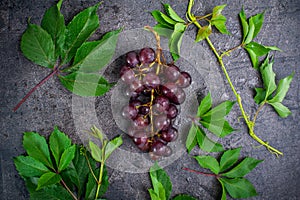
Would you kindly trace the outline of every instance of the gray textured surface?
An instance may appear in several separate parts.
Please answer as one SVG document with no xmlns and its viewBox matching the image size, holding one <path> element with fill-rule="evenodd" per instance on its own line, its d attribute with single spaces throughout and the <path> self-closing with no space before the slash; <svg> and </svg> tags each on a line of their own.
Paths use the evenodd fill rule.
<svg viewBox="0 0 300 200">
<path fill-rule="evenodd" d="M 200 14 L 209 12 L 216 5 L 225 3 L 229 4 L 223 12 L 228 19 L 228 27 L 232 35 L 226 37 L 216 33 L 211 39 L 220 51 L 237 45 L 240 41 L 240 26 L 237 16 L 243 4 L 248 15 L 266 10 L 266 16 L 264 25 L 256 40 L 266 45 L 275 45 L 281 48 L 284 52 L 276 52 L 274 70 L 277 74 L 277 79 L 282 78 L 295 71 L 295 76 L 284 103 L 292 110 L 293 114 L 286 119 L 280 119 L 270 107 L 265 107 L 258 120 L 256 130 L 258 135 L 285 153 L 284 157 L 278 158 L 272 155 L 264 148 L 252 148 L 258 144 L 247 135 L 244 123 L 232 120 L 241 114 L 236 105 L 229 120 L 239 130 L 221 141 L 228 148 L 243 146 L 242 155 L 266 160 L 246 177 L 255 185 L 259 196 L 250 199 L 299 199 L 300 169 L 299 147 L 300 133 L 300 111 L 299 107 L 300 95 L 300 87 L 299 80 L 300 72 L 299 63 L 300 55 L 299 51 L 300 45 L 299 39 L 300 25 L 300 2 L 296 0 L 247 1 L 233 0 L 231 1 L 216 1 L 205 3 L 201 1 L 196 1 L 194 9 Z M 17 174 L 13 164 L 12 158 L 24 152 L 21 145 L 22 133 L 26 131 L 36 131 L 47 136 L 56 124 L 72 138 L 74 142 L 81 142 L 76 133 L 72 113 L 72 95 L 61 86 L 56 78 L 49 81 L 34 93 L 28 100 L 17 112 L 13 113 L 12 109 L 25 94 L 50 72 L 33 64 L 22 56 L 19 46 L 21 35 L 26 27 L 27 18 L 31 17 L 32 23 L 39 23 L 45 10 L 53 4 L 52 0 L 43 1 L 1 0 L 0 5 L 0 47 L 1 71 L 0 78 L 1 82 L 0 121 L 1 125 L 0 142 L 0 198 L 5 200 L 14 199 L 20 200 L 29 198 L 22 180 Z M 133 1 L 127 0 L 123 1 L 113 0 L 104 2 L 100 7 L 99 11 L 101 28 L 97 31 L 98 35 L 114 29 L 122 27 L 126 30 L 155 24 L 151 16 L 144 11 L 162 9 L 160 1 Z M 183 154 L 181 158 L 165 168 L 173 183 L 173 195 L 181 193 L 187 193 L 201 199 L 217 199 L 220 189 L 218 183 L 212 178 L 192 174 L 181 170 L 182 166 L 201 170 L 190 156 Z M 248 57 L 244 51 L 238 50 L 224 60 L 238 92 L 241 93 L 246 110 L 253 114 L 255 106 L 253 99 L 253 87 L 261 85 L 257 72 L 251 68 Z M 110 169 L 109 170 L 111 184 L 106 194 L 107 199 L 150 199 L 146 189 L 150 187 L 148 174 L 132 174 Z M 98 120 L 100 124 L 105 124 L 107 128 L 117 134 L 122 132 L 115 126 L 110 110 L 110 93 L 97 99 Z M 70 0 L 64 2 L 62 10 L 67 21 L 78 12 L 84 8 L 93 5 L 97 1 Z M 184 16 L 187 1 L 168 1 L 180 15 Z M 230 88 L 226 86 L 223 98 L 234 99 Z M 195 29 L 188 29 L 187 34 L 194 38 Z M 210 59 L 216 63 L 214 56 L 210 53 Z M 203 47 L 207 48 L 206 44 L 202 42 Z"/>
</svg>

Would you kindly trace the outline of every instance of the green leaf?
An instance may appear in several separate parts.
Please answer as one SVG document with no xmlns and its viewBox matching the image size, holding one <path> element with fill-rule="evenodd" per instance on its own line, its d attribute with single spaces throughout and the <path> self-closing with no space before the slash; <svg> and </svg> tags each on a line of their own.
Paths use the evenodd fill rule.
<svg viewBox="0 0 300 200">
<path fill-rule="evenodd" d="M 97 72 L 104 67 L 108 65 L 114 55 L 117 42 L 119 33 L 120 33 L 120 30 L 115 30 L 117 31 L 112 31 L 107 33 L 103 36 L 101 40 L 98 41 L 88 42 L 83 43 L 81 47 L 77 50 L 74 60 L 73 65 L 71 68 L 72 71 L 76 71 L 78 70 L 81 72 L 89 73 L 93 72 Z"/>
<path fill-rule="evenodd" d="M 97 185 L 98 185 L 91 173 L 89 173 L 88 180 L 86 184 L 86 189 L 85 198 L 83 199 L 88 200 L 94 200 L 96 195 Z M 101 185 L 99 192 L 98 197 L 104 195 L 107 190 L 109 185 L 108 178 L 108 173 L 106 167 L 107 166 L 104 166 L 103 171 L 103 173 Z M 98 168 L 94 170 L 94 172 L 96 177 L 99 177 L 99 168 Z"/>
<path fill-rule="evenodd" d="M 255 168 L 259 163 L 263 161 L 264 160 L 260 160 L 249 157 L 246 157 L 243 161 L 236 166 L 234 168 L 227 172 L 222 174 L 224 176 L 231 178 L 236 178 L 245 176 L 247 174 Z"/>
<path fill-rule="evenodd" d="M 266 90 L 262 88 L 255 88 L 256 94 L 256 96 L 254 98 L 255 102 L 258 104 L 262 103 L 265 99 L 266 97 Z"/>
<path fill-rule="evenodd" d="M 181 43 L 182 43 L 182 39 L 184 34 L 185 28 L 186 30 L 186 25 L 182 23 L 176 23 L 174 27 L 174 30 L 172 34 L 170 39 L 169 40 L 169 49 L 172 55 L 174 61 L 175 63 L 177 59 L 179 59 Z"/>
<path fill-rule="evenodd" d="M 244 6 L 239 14 L 239 18 L 240 18 L 243 31 L 243 38 L 242 42 L 243 44 L 248 33 L 249 26 L 247 20 L 247 18 L 244 11 Z"/>
<path fill-rule="evenodd" d="M 257 193 L 253 185 L 247 179 L 243 178 L 228 179 L 226 178 L 220 178 L 219 180 L 223 183 L 227 191 L 231 197 L 236 198 L 245 198 L 252 197 L 257 195 Z"/>
<path fill-rule="evenodd" d="M 269 49 L 260 44 L 259 44 L 255 42 L 252 41 L 246 45 L 245 46 L 246 49 L 250 49 L 254 52 L 256 56 L 262 56 L 267 54 L 271 49 Z"/>
<path fill-rule="evenodd" d="M 248 53 L 250 57 L 251 62 L 254 69 L 258 69 L 259 67 L 259 58 L 252 49 L 248 48 L 245 47 L 247 46 L 244 47 Z"/>
<path fill-rule="evenodd" d="M 58 168 L 59 172 L 63 171 L 65 169 L 69 166 L 75 155 L 76 147 L 77 146 L 73 145 L 71 146 L 64 151 L 61 157 Z"/>
<path fill-rule="evenodd" d="M 105 156 L 104 160 L 107 160 L 113 151 L 115 151 L 123 142 L 122 138 L 123 137 L 119 136 L 117 137 L 112 140 L 108 142 L 105 148 Z"/>
<path fill-rule="evenodd" d="M 252 17 L 253 24 L 254 22 L 255 29 L 253 35 L 253 39 L 255 38 L 260 31 L 261 28 L 264 21 L 264 11 L 263 13 L 255 14 L 257 15 L 253 16 L 249 19 L 249 22 Z"/>
<path fill-rule="evenodd" d="M 170 17 L 174 20 L 178 22 L 186 23 L 185 22 L 185 21 L 177 15 L 177 14 L 172 8 L 169 4 L 163 4 L 164 7 L 166 12 L 168 15 Z"/>
<path fill-rule="evenodd" d="M 275 102 L 273 103 L 269 103 L 276 111 L 280 117 L 285 118 L 291 114 L 291 111 L 285 106 L 281 103 L 279 102 Z"/>
<path fill-rule="evenodd" d="M 215 134 L 217 136 L 222 138 L 231 133 L 234 131 L 235 131 L 226 120 L 222 119 L 208 122 L 210 121 L 202 121 L 201 119 L 200 123 L 211 132 Z"/>
<path fill-rule="evenodd" d="M 210 111 L 211 105 L 212 107 L 212 102 L 211 95 L 209 92 L 202 100 L 198 108 L 197 115 L 198 117 L 202 117 L 209 109 Z"/>
<path fill-rule="evenodd" d="M 209 36 L 212 32 L 212 30 L 211 25 L 207 25 L 209 26 L 204 26 L 199 29 L 196 37 L 195 42 L 199 42 L 203 40 Z"/>
<path fill-rule="evenodd" d="M 156 182 L 156 181 L 162 184 L 163 188 L 165 191 L 165 199 L 169 199 L 170 196 L 172 191 L 172 184 L 169 177 L 165 171 L 160 167 L 159 167 L 157 163 L 155 163 L 150 169 L 150 176 L 154 190 L 155 191 L 159 190 L 159 186 L 157 189 L 156 187 L 158 186 L 154 184 L 153 181 Z"/>
<path fill-rule="evenodd" d="M 148 189 L 148 191 L 150 195 L 151 200 L 161 200 L 158 195 L 160 194 L 156 194 L 156 192 L 152 189 Z"/>
<path fill-rule="evenodd" d="M 49 170 L 44 164 L 29 156 L 19 156 L 15 158 L 14 159 L 14 163 L 16 167 L 17 170 L 22 177 L 39 177 L 45 173 L 50 171 Z"/>
<path fill-rule="evenodd" d="M 217 106 L 213 108 L 201 116 L 201 118 L 205 121 L 209 122 L 210 121 L 217 121 L 224 118 L 227 114 L 228 115 L 232 108 L 235 103 L 234 101 L 228 101 L 228 100 L 223 102 Z"/>
<path fill-rule="evenodd" d="M 53 6 L 46 11 L 44 15 L 41 23 L 41 27 L 45 30 L 51 35 L 55 48 L 55 59 L 57 59 L 59 55 L 61 55 L 65 40 L 65 30 L 66 30 L 64 18 L 60 11 L 60 7 L 62 2 L 61 0 L 58 4 Z"/>
<path fill-rule="evenodd" d="M 54 129 L 49 138 L 49 141 L 50 149 L 54 158 L 56 162 L 57 167 L 59 164 L 60 159 L 62 154 L 63 154 L 64 150 L 71 146 L 71 141 L 68 137 L 67 135 L 66 135 L 62 132 L 56 127 L 54 127 Z"/>
<path fill-rule="evenodd" d="M 169 23 L 166 21 L 165 20 L 162 16 L 161 14 L 162 14 L 159 10 L 155 10 L 151 12 L 151 14 L 156 21 L 160 24 L 165 26 L 171 29 L 173 29 L 173 25 Z"/>
<path fill-rule="evenodd" d="M 88 175 L 90 171 L 89 168 L 86 158 L 87 160 L 88 158 L 91 168 L 94 169 L 96 168 L 96 164 L 94 158 L 93 160 L 89 152 L 83 147 L 76 145 L 75 157 L 74 158 L 71 162 L 69 166 L 63 171 L 61 173 L 63 179 L 68 185 L 72 185 L 76 186 L 77 190 L 78 196 L 81 196 L 84 191 L 85 186 L 88 179 Z M 81 151 L 83 151 L 86 156 L 82 155 Z M 69 184 L 66 182 L 71 182 L 71 184 Z"/>
<path fill-rule="evenodd" d="M 180 194 L 176 196 L 171 200 L 195 200 L 197 199 L 189 195 L 185 194 Z"/>
<path fill-rule="evenodd" d="M 193 158 L 195 158 L 201 167 L 211 170 L 214 174 L 218 174 L 220 170 L 220 167 L 218 162 L 214 157 L 210 156 L 196 156 Z"/>
<path fill-rule="evenodd" d="M 44 174 L 39 178 L 38 183 L 38 185 L 36 190 L 38 190 L 46 186 L 53 185 L 60 182 L 61 180 L 61 176 L 59 174 L 52 172 L 48 172 Z"/>
<path fill-rule="evenodd" d="M 287 93 L 294 75 L 294 73 L 292 73 L 292 74 L 280 80 L 277 88 L 275 96 L 270 100 L 268 100 L 268 103 L 282 102 L 286 95 L 286 93 Z"/>
<path fill-rule="evenodd" d="M 241 148 L 235 148 L 237 149 L 228 150 L 224 152 L 220 159 L 220 172 L 222 172 L 228 169 L 232 166 L 238 161 L 238 156 L 239 158 Z"/>
<path fill-rule="evenodd" d="M 208 152 L 219 152 L 224 151 L 224 150 L 221 144 L 217 143 L 213 141 L 209 138 L 207 136 L 204 132 L 200 127 L 197 127 L 197 142 L 200 148 L 205 151 Z"/>
<path fill-rule="evenodd" d="M 106 93 L 112 86 L 112 84 L 109 84 L 106 79 L 105 79 L 101 76 L 98 74 L 90 73 L 74 72 L 70 74 L 65 76 L 59 76 L 59 78 L 62 84 L 71 92 L 80 96 L 100 96 Z"/>
<path fill-rule="evenodd" d="M 173 31 L 174 30 L 169 28 L 169 27 L 162 24 L 156 24 L 153 28 L 153 30 L 159 34 L 159 35 L 167 38 L 170 39 L 172 35 Z"/>
<path fill-rule="evenodd" d="M 25 181 L 27 189 L 30 188 L 32 188 L 29 190 L 30 194 L 30 200 L 39 200 L 43 199 L 52 200 L 73 200 L 72 196 L 71 196 L 63 186 L 59 184 L 47 186 L 42 188 L 37 191 L 36 192 L 37 182 L 36 178 L 27 178 Z"/>
<path fill-rule="evenodd" d="M 227 29 L 225 24 L 227 19 L 226 18 L 225 16 L 221 14 L 222 10 L 226 7 L 226 4 L 222 5 L 214 7 L 211 20 L 211 24 L 215 26 L 222 34 L 229 34 L 228 30 Z"/>
<path fill-rule="evenodd" d="M 247 35 L 245 39 L 244 44 L 246 44 L 250 43 L 253 39 L 255 29 L 255 25 L 253 21 L 253 19 L 254 18 L 250 17 L 248 25 L 249 25 L 248 29 L 249 28 Z"/>
<path fill-rule="evenodd" d="M 217 179 L 221 185 L 222 189 L 222 193 L 221 200 L 226 200 L 227 199 L 226 195 L 227 197 L 226 192 L 226 190 L 224 184 L 221 180 L 220 178 Z"/>
<path fill-rule="evenodd" d="M 34 24 L 28 24 L 28 26 L 25 32 L 22 36 L 21 43 L 21 49 L 25 57 L 37 64 L 45 67 L 52 68 L 54 67 L 55 63 L 54 49 L 54 45 L 51 36 L 43 29 L 41 27 Z"/>
<path fill-rule="evenodd" d="M 50 156 L 49 149 L 45 138 L 37 133 L 31 132 L 25 132 L 23 139 L 23 146 L 26 151 L 28 155 L 39 161 L 49 167 L 53 169 L 53 165 L 51 161 Z"/>
<path fill-rule="evenodd" d="M 230 34 L 226 27 L 226 20 L 227 20 L 225 16 L 221 15 L 218 16 L 214 18 L 212 18 L 211 23 L 213 25 L 223 34 Z"/>
<path fill-rule="evenodd" d="M 91 152 L 92 157 L 98 162 L 102 162 L 102 151 L 94 142 L 90 141 L 89 140 L 89 145 Z"/>
<path fill-rule="evenodd" d="M 188 153 L 190 153 L 192 149 L 196 146 L 197 142 L 197 128 L 198 128 L 193 122 L 192 125 L 189 131 L 186 141 L 186 147 L 188 151 Z"/>
<path fill-rule="evenodd" d="M 77 49 L 90 37 L 99 26 L 99 20 L 96 12 L 99 6 L 99 3 L 94 6 L 88 8 L 77 14 L 67 26 L 65 45 L 65 53 L 63 59 L 63 63 L 67 63 L 68 62 L 73 58 L 76 53 Z"/>
<path fill-rule="evenodd" d="M 260 67 L 260 73 L 261 73 L 264 86 L 266 93 L 265 100 L 267 100 L 271 94 L 275 91 L 277 86 L 276 87 L 275 80 L 275 74 L 273 71 L 272 66 L 274 61 L 272 59 L 270 62 L 269 57 L 267 57 Z"/>
</svg>

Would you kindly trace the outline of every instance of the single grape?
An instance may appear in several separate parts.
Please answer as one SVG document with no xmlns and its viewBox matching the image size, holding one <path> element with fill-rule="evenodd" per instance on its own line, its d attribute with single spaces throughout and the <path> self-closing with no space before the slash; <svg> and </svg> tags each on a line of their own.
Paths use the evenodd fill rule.
<svg viewBox="0 0 300 200">
<path fill-rule="evenodd" d="M 175 128 L 171 126 L 168 130 L 164 131 L 161 132 L 161 137 L 164 141 L 169 142 L 175 141 L 177 139 L 178 135 L 178 130 Z"/>
<path fill-rule="evenodd" d="M 167 117 L 171 119 L 177 118 L 175 117 L 178 115 L 178 111 L 177 107 L 173 104 L 170 104 L 168 109 L 167 110 Z"/>
<path fill-rule="evenodd" d="M 178 89 L 177 85 L 174 83 L 168 82 L 170 83 L 163 84 L 165 85 L 160 85 L 160 90 L 162 94 L 163 95 L 165 96 L 171 100 L 175 98 L 176 93 Z"/>
<path fill-rule="evenodd" d="M 126 62 L 132 67 L 134 67 L 139 64 L 139 59 L 137 53 L 133 51 L 129 52 L 126 54 Z"/>
<path fill-rule="evenodd" d="M 149 106 L 140 106 L 138 110 L 139 114 L 146 115 L 148 114 L 150 110 Z"/>
<path fill-rule="evenodd" d="M 138 129 L 142 129 L 148 126 L 150 122 L 150 120 L 148 116 L 140 115 L 138 115 L 133 121 L 133 123 L 134 127 Z"/>
<path fill-rule="evenodd" d="M 135 107 L 130 105 L 127 105 L 123 107 L 122 112 L 122 116 L 127 119 L 133 119 L 137 117 L 138 111 Z"/>
<path fill-rule="evenodd" d="M 177 104 L 181 104 L 185 101 L 186 97 L 184 90 L 180 88 L 179 87 L 175 95 L 176 97 L 176 102 Z"/>
<path fill-rule="evenodd" d="M 120 70 L 120 77 L 121 77 L 128 71 L 132 69 L 127 65 L 124 65 Z"/>
<path fill-rule="evenodd" d="M 133 101 L 133 99 L 129 101 L 129 105 L 134 106 L 136 108 L 137 108 L 142 105 L 142 102 L 139 100 L 134 99 Z"/>
<path fill-rule="evenodd" d="M 148 134 L 142 131 L 139 131 L 138 133 L 137 131 L 133 138 L 133 141 L 137 146 L 140 150 L 145 151 L 149 151 L 150 148 L 150 144 L 149 139 L 147 135 Z"/>
<path fill-rule="evenodd" d="M 144 85 L 143 85 L 141 80 L 135 80 L 131 83 L 130 87 L 131 91 L 134 91 L 138 93 L 141 93 L 144 89 L 145 88 Z"/>
<path fill-rule="evenodd" d="M 139 93 L 135 92 L 137 91 L 133 91 L 129 88 L 126 88 L 125 93 L 126 96 L 133 100 L 137 99 L 139 97 Z"/>
<path fill-rule="evenodd" d="M 164 113 L 168 110 L 169 106 L 170 102 L 169 104 L 169 99 L 167 97 L 163 96 L 159 96 L 155 98 L 153 107 L 155 110 L 156 111 L 160 113 Z"/>
<path fill-rule="evenodd" d="M 154 121 L 154 125 L 157 130 L 166 130 L 169 126 L 171 122 L 171 120 L 166 116 L 168 115 L 163 114 L 161 115 L 155 116 Z"/>
<path fill-rule="evenodd" d="M 146 74 L 143 79 L 143 83 L 144 83 L 146 87 L 154 88 L 158 86 L 160 84 L 160 80 L 158 76 L 154 73 L 153 72 Z"/>
<path fill-rule="evenodd" d="M 135 79 L 135 74 L 133 70 L 131 69 L 130 69 L 123 73 L 122 77 L 121 75 L 121 80 L 126 83 L 129 84 L 133 82 L 136 78 Z"/>
<path fill-rule="evenodd" d="M 172 65 L 170 65 L 165 69 L 164 73 L 166 78 L 171 82 L 175 82 L 178 78 L 180 74 L 180 71 L 178 67 L 177 66 L 170 64 Z"/>
<path fill-rule="evenodd" d="M 181 72 L 181 74 L 180 74 L 176 83 L 179 87 L 184 88 L 185 88 L 191 85 L 192 80 L 190 74 L 186 72 Z"/>
<path fill-rule="evenodd" d="M 155 53 L 153 49 L 148 47 L 141 49 L 141 51 L 139 53 L 139 61 L 142 63 L 150 63 L 154 61 L 155 59 Z"/>
<path fill-rule="evenodd" d="M 171 155 L 171 151 L 170 147 L 167 146 L 162 142 L 158 140 L 157 140 L 156 141 L 155 140 L 151 146 L 151 147 L 150 151 L 154 154 L 158 156 L 167 156 Z"/>
</svg>

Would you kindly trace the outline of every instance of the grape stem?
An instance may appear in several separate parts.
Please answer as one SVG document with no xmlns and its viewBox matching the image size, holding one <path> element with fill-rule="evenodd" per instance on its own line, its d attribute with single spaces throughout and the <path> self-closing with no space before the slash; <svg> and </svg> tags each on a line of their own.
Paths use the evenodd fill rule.
<svg viewBox="0 0 300 200">
<path fill-rule="evenodd" d="M 232 82 L 224 64 L 223 59 L 223 55 L 226 55 L 224 54 L 220 55 L 217 51 L 215 47 L 209 38 L 210 37 L 206 37 L 205 39 L 212 50 L 216 57 L 229 84 L 231 89 L 233 92 L 236 98 L 241 112 L 249 131 L 249 135 L 255 140 L 259 143 L 267 148 L 270 152 L 275 154 L 276 156 L 281 155 L 283 155 L 283 153 L 271 146 L 266 142 L 259 138 L 254 132 L 254 122 L 250 120 L 244 109 L 241 96 L 237 92 Z M 192 1 L 191 0 L 188 7 L 187 16 L 190 20 L 194 24 L 200 29 L 202 28 L 200 24 L 198 22 L 195 16 L 191 14 Z M 241 45 L 238 46 L 226 52 L 227 53 L 228 53 L 240 47 Z M 256 115 L 255 120 L 257 116 L 258 115 Z"/>
<path fill-rule="evenodd" d="M 14 112 L 16 112 L 19 108 L 30 96 L 33 92 L 41 86 L 52 77 L 56 74 L 58 73 L 59 69 L 58 67 L 54 67 L 54 70 L 48 75 L 43 79 L 25 95 L 25 97 L 21 99 L 21 100 L 13 109 Z"/>
<path fill-rule="evenodd" d="M 214 177 L 218 178 L 219 176 L 215 174 L 208 173 L 202 172 L 195 170 L 184 167 L 182 169 L 186 171 L 187 171 L 198 174 L 208 176 Z"/>
</svg>

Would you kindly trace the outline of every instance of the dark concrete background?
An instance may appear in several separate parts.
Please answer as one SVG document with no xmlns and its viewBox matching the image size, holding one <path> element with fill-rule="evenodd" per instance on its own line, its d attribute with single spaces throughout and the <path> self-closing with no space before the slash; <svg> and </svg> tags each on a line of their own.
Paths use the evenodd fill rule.
<svg viewBox="0 0 300 200">
<path fill-rule="evenodd" d="M 285 119 L 280 119 L 271 107 L 265 107 L 258 119 L 256 130 L 257 134 L 272 145 L 284 152 L 284 156 L 279 158 L 272 155 L 263 147 L 253 148 L 259 145 L 247 135 L 247 130 L 242 122 L 232 121 L 241 114 L 236 105 L 230 116 L 230 120 L 235 128 L 240 129 L 222 141 L 226 148 L 233 148 L 243 146 L 242 155 L 266 160 L 246 177 L 255 185 L 259 196 L 250 199 L 280 199 L 293 200 L 300 199 L 299 185 L 300 171 L 299 145 L 300 119 L 299 100 L 300 102 L 299 65 L 300 54 L 299 52 L 300 2 L 296 0 L 257 0 L 251 1 L 233 0 L 229 1 L 195 2 L 194 10 L 201 14 L 210 12 L 215 5 L 226 3 L 229 4 L 223 12 L 228 20 L 228 28 L 232 35 L 226 36 L 216 34 L 210 37 L 220 51 L 235 46 L 240 42 L 241 34 L 238 18 L 238 14 L 243 4 L 248 16 L 266 10 L 265 21 L 264 25 L 256 40 L 266 45 L 275 45 L 281 48 L 284 52 L 275 52 L 274 70 L 277 75 L 277 80 L 295 72 L 294 80 L 284 102 L 292 110 L 292 115 Z M 1 84 L 0 119 L 1 126 L 0 143 L 0 199 L 29 199 L 24 183 L 15 170 L 12 158 L 25 152 L 21 145 L 23 131 L 36 131 L 47 136 L 55 124 L 72 138 L 74 142 L 81 143 L 75 131 L 71 110 L 72 95 L 62 87 L 56 78 L 50 80 L 35 92 L 15 114 L 12 109 L 25 94 L 36 84 L 50 72 L 35 65 L 23 57 L 19 47 L 21 35 L 26 28 L 27 18 L 31 16 L 31 22 L 39 23 L 45 10 L 55 3 L 50 0 L 44 1 L 1 0 L 0 5 L 0 52 L 1 66 L 0 80 Z M 148 1 L 128 0 L 122 1 L 112 0 L 103 2 L 98 11 L 101 27 L 96 33 L 100 35 L 108 31 L 122 27 L 126 30 L 156 24 L 148 12 L 144 12 L 162 8 L 160 1 L 152 0 Z M 218 198 L 220 187 L 216 180 L 180 170 L 183 166 L 201 170 L 190 156 L 184 154 L 180 159 L 165 168 L 173 183 L 173 195 L 181 193 L 187 193 L 203 200 Z M 247 54 L 242 50 L 238 50 L 224 60 L 234 84 L 242 95 L 246 110 L 253 114 L 255 107 L 253 100 L 253 88 L 261 85 L 257 72 L 251 67 Z M 150 199 L 147 190 L 150 186 L 148 174 L 131 174 L 109 169 L 110 181 L 110 187 L 106 194 L 107 199 Z M 63 3 L 62 11 L 68 23 L 74 15 L 86 7 L 93 5 L 98 1 L 68 0 Z M 178 1 L 172 0 L 163 2 L 171 4 L 176 11 L 184 18 L 187 2 L 182 0 Z M 108 109 L 104 106 L 109 106 L 110 92 L 102 97 L 98 98 L 100 113 Z M 109 117 L 98 119 L 105 124 L 118 134 L 122 132 L 111 124 L 110 113 Z M 234 101 L 234 96 L 227 85 L 225 96 Z M 196 29 L 189 28 L 187 34 L 194 38 Z M 212 61 L 216 62 L 214 55 L 210 53 Z M 201 43 L 204 47 L 208 48 L 205 43 Z"/>
</svg>

